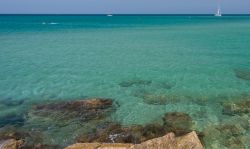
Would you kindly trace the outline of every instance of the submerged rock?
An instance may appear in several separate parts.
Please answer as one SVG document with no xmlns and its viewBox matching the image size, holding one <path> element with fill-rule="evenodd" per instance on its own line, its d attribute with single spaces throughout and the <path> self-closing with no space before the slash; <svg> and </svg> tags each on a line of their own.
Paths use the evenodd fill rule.
<svg viewBox="0 0 250 149">
<path fill-rule="evenodd" d="M 172 133 L 169 133 L 162 137 L 156 138 L 143 142 L 140 144 L 134 144 L 136 145 L 128 144 L 115 144 L 97 143 L 78 143 L 70 146 L 64 149 L 84 149 L 82 148 L 91 149 L 203 149 L 203 147 L 196 133 L 194 131 L 183 136 L 177 137 Z"/>
<path fill-rule="evenodd" d="M 239 114 L 237 115 L 250 113 L 250 100 L 248 99 L 244 100 L 231 102 L 226 102 L 222 103 L 223 109 L 223 114 L 230 115 L 232 115 Z"/>
<path fill-rule="evenodd" d="M 207 128 L 204 133 L 205 133 L 205 138 L 204 136 L 205 143 L 208 148 L 214 148 L 217 144 L 217 147 L 222 148 L 235 148 L 239 149 L 244 148 L 244 144 L 241 139 L 240 136 L 242 134 L 242 130 L 232 125 L 221 125 L 223 126 L 218 126 Z"/>
<path fill-rule="evenodd" d="M 29 116 L 35 115 L 45 117 L 49 117 L 53 119 L 64 120 L 72 119 L 76 118 L 82 122 L 91 120 L 95 119 L 99 119 L 104 117 L 109 113 L 114 110 L 113 103 L 111 99 L 94 98 L 94 99 L 83 100 L 65 101 L 53 103 L 46 104 L 42 104 L 34 106 L 32 110 L 30 111 Z"/>
<path fill-rule="evenodd" d="M 87 134 L 83 134 L 83 135 L 78 137 L 77 140 L 77 142 L 111 142 L 111 143 L 115 141 L 111 139 L 113 138 L 110 138 L 110 135 L 119 133 L 123 133 L 123 131 L 120 124 L 114 123 L 104 123 L 103 125 L 97 126 L 98 127 Z M 124 137 L 122 138 L 126 139 L 126 136 L 119 135 L 121 136 L 119 137 Z"/>
<path fill-rule="evenodd" d="M 171 113 L 166 113 L 164 119 L 163 117 L 164 123 L 163 125 L 155 123 L 156 124 L 148 124 L 144 126 L 140 125 L 135 125 L 128 127 L 122 127 L 120 124 L 116 123 L 105 123 L 93 130 L 87 134 L 82 134 L 82 135 L 78 137 L 77 142 L 87 143 L 92 142 L 118 143 L 140 143 L 144 141 L 149 140 L 153 138 L 160 137 L 164 135 L 168 132 L 174 132 L 178 136 L 186 134 L 192 131 L 192 119 L 188 114 L 179 112 L 175 112 Z"/>
<path fill-rule="evenodd" d="M 105 124 L 99 128 L 97 126 L 97 129 L 87 134 L 85 134 L 82 136 L 78 137 L 77 142 L 97 142 L 114 143 L 125 143 L 138 142 L 138 138 L 134 138 L 130 132 L 122 128 L 120 124 L 114 123 L 107 123 Z"/>
<path fill-rule="evenodd" d="M 222 148 L 237 149 L 243 149 L 247 148 L 247 143 L 249 143 L 249 140 L 245 139 L 248 135 L 249 138 L 249 135 L 247 133 L 249 129 L 250 125 L 249 117 L 247 116 L 232 116 L 231 118 L 226 121 L 222 122 L 219 124 L 210 126 L 204 129 L 204 140 L 207 148 Z"/>
<path fill-rule="evenodd" d="M 173 83 L 165 82 L 157 82 L 159 83 L 155 83 L 155 87 L 159 89 L 167 89 L 168 90 L 174 87 L 174 84 Z"/>
<path fill-rule="evenodd" d="M 115 103 L 111 99 L 97 98 L 92 99 L 77 100 L 65 101 L 56 101 L 49 103 L 37 104 L 32 107 L 27 115 L 27 119 L 25 125 L 26 128 L 30 128 L 34 132 L 42 132 L 39 137 L 34 140 L 33 141 L 31 136 L 27 142 L 27 146 L 31 146 L 31 147 L 35 145 L 40 144 L 44 145 L 44 143 L 48 145 L 56 143 L 59 144 L 66 144 L 73 140 L 78 135 L 81 133 L 85 133 L 89 131 L 94 128 L 95 128 L 96 124 L 105 122 L 109 119 L 111 114 L 115 111 L 116 107 Z M 53 138 L 63 133 L 67 136 L 58 136 L 58 138 Z M 68 140 L 67 135 L 72 134 L 72 135 Z"/>
<path fill-rule="evenodd" d="M 136 125 L 129 127 L 123 127 L 119 124 L 115 123 L 110 123 L 105 126 L 101 128 L 98 128 L 90 133 L 82 136 L 78 137 L 78 142 L 96 142 L 115 143 L 138 143 L 157 137 L 163 136 L 166 132 L 163 126 L 158 124 L 149 124 L 145 126 L 137 125 Z"/>
<path fill-rule="evenodd" d="M 177 97 L 161 93 L 157 93 L 151 92 L 144 90 L 139 90 L 135 92 L 134 92 L 133 96 L 140 98 L 142 98 L 144 103 L 155 105 L 160 105 L 171 104 L 179 102 L 179 99 Z"/>
<path fill-rule="evenodd" d="M 143 101 L 148 104 L 163 105 L 168 104 L 172 104 L 178 102 L 178 99 L 174 97 L 169 96 L 164 94 L 145 94 L 143 97 L 144 100 Z"/>
<path fill-rule="evenodd" d="M 163 119 L 164 123 L 164 127 L 166 128 L 168 132 L 174 132 L 177 136 L 181 135 L 186 134 L 192 131 L 192 128 L 193 124 L 192 119 L 188 114 L 181 112 L 172 112 L 170 113 L 166 113 Z"/>
<path fill-rule="evenodd" d="M 158 124 L 149 124 L 143 127 L 142 128 L 141 133 L 141 137 L 140 141 L 144 141 L 158 137 L 160 137 L 166 134 L 167 132 L 166 128 L 162 125 Z"/>
<path fill-rule="evenodd" d="M 149 85 L 153 82 L 149 80 L 127 80 L 129 81 L 124 81 L 119 83 L 120 86 L 123 87 L 130 87 L 134 85 L 138 86 L 139 85 Z"/>
<path fill-rule="evenodd" d="M 237 69 L 233 70 L 235 71 L 236 78 L 237 77 L 241 79 L 250 81 L 250 69 Z"/>
</svg>

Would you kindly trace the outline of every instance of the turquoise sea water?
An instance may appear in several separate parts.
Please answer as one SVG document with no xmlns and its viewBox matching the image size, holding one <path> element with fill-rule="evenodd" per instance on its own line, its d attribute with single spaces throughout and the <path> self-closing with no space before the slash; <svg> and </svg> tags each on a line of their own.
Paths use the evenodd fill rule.
<svg viewBox="0 0 250 149">
<path fill-rule="evenodd" d="M 234 71 L 241 70 L 250 70 L 250 16 L 225 16 L 221 17 L 205 16 L 115 16 L 111 17 L 103 16 L 15 16 L 1 15 L 0 23 L 0 100 L 24 101 L 24 104 L 10 107 L 0 104 L 0 118 L 13 113 L 25 113 L 29 104 L 35 102 L 41 102 L 51 100 L 70 100 L 88 97 L 101 97 L 114 99 L 120 106 L 112 115 L 112 119 L 125 125 L 150 123 L 159 120 L 164 113 L 176 111 L 185 112 L 191 115 L 198 130 L 203 130 L 207 126 L 214 124 L 219 124 L 228 117 L 222 114 L 221 102 L 227 100 L 237 100 L 250 95 L 250 81 L 236 76 Z M 63 144 L 61 140 L 65 139 L 59 134 L 68 134 L 65 144 L 72 143 L 71 136 L 76 129 L 60 129 L 60 131 L 46 130 L 47 142 Z M 167 97 L 172 100 L 178 100 L 167 104 L 147 104 L 140 95 L 144 93 Z M 128 87 L 121 86 L 122 82 L 138 82 L 138 80 L 150 81 L 150 84 L 135 84 Z M 31 121 L 21 126 L 25 128 L 44 127 Z M 53 140 L 47 136 L 61 136 Z M 196 113 L 204 113 L 200 115 Z"/>
</svg>

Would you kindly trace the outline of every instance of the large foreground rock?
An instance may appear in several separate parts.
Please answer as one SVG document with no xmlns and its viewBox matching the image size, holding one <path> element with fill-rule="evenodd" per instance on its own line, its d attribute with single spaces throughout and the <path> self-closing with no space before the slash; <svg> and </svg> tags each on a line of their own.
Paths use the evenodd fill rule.
<svg viewBox="0 0 250 149">
<path fill-rule="evenodd" d="M 165 136 L 149 140 L 140 144 L 133 145 L 131 144 L 119 144 L 113 143 L 115 144 L 101 143 L 78 143 L 70 146 L 64 149 L 203 149 L 203 147 L 196 133 L 194 131 L 192 132 L 187 134 L 183 136 L 177 137 L 173 134 L 175 133 L 169 133 L 166 135 Z"/>
</svg>

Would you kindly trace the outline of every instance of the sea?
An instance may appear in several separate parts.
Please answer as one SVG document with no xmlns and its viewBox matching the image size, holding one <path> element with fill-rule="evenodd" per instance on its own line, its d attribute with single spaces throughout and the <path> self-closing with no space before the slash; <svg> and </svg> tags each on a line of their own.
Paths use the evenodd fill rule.
<svg viewBox="0 0 250 149">
<path fill-rule="evenodd" d="M 169 112 L 184 112 L 191 116 L 194 124 L 193 129 L 197 131 L 206 133 L 209 128 L 215 131 L 227 124 L 240 125 L 238 119 L 244 118 L 250 124 L 249 104 L 250 100 L 250 15 L 225 15 L 220 17 L 209 15 L 87 15 L 0 15 L 0 128 L 11 127 L 39 132 L 44 143 L 66 146 L 75 142 L 75 138 L 80 132 L 88 129 L 84 124 L 68 123 L 59 126 L 46 119 L 40 120 L 29 118 L 29 112 L 34 104 L 43 104 L 49 102 L 68 101 L 95 98 L 110 98 L 117 104 L 116 110 L 110 115 L 110 119 L 124 126 L 139 125 L 145 125 L 151 123 L 161 122 L 163 115 Z M 211 133 L 206 145 L 209 148 L 229 148 L 226 142 L 231 139 L 232 145 L 241 144 L 241 147 L 249 148 L 250 131 L 249 126 L 243 129 L 239 126 L 234 132 L 225 134 Z M 243 112 L 229 105 L 229 115 L 225 105 L 232 102 L 237 106 L 245 108 Z M 248 105 L 239 103 L 248 101 Z M 222 140 L 213 140 L 216 136 Z M 231 128 L 224 131 L 232 132 Z"/>
</svg>

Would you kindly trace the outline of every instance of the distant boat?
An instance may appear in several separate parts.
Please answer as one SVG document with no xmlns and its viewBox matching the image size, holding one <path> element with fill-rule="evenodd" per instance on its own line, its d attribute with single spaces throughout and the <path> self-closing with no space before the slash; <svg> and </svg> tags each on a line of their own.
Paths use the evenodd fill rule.
<svg viewBox="0 0 250 149">
<path fill-rule="evenodd" d="M 111 14 L 106 15 L 110 17 L 114 15 Z"/>
<path fill-rule="evenodd" d="M 221 17 L 222 15 L 221 10 L 222 9 L 218 8 L 216 13 L 215 14 L 216 17 Z"/>
</svg>

